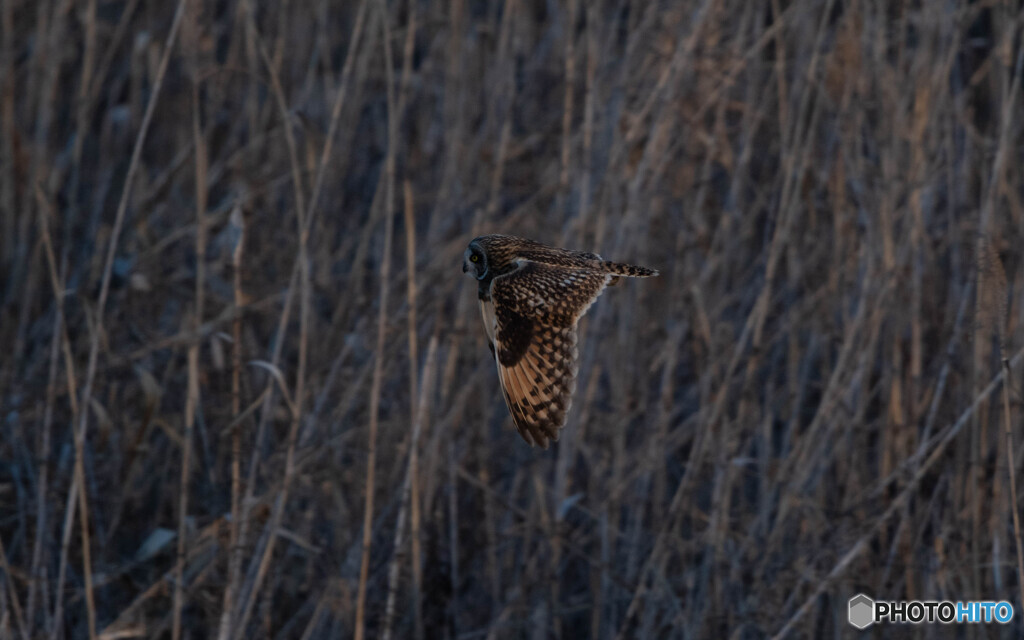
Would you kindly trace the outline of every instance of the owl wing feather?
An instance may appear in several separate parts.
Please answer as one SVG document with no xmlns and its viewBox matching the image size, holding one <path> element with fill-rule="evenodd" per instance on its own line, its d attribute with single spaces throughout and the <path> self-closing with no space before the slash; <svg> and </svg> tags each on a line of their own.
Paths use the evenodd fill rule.
<svg viewBox="0 0 1024 640">
<path fill-rule="evenodd" d="M 577 371 L 577 322 L 609 282 L 612 275 L 589 269 L 522 261 L 518 270 L 493 278 L 489 299 L 480 302 L 488 337 L 491 341 L 504 397 L 517 430 L 527 443 L 546 448 L 551 440 L 558 440 L 558 432 L 565 422 L 575 388 Z"/>
</svg>

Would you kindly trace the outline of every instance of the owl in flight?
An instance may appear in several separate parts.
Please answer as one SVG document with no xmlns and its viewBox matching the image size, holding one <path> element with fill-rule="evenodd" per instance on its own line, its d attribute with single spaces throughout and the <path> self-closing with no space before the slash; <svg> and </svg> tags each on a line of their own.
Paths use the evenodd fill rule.
<svg viewBox="0 0 1024 640">
<path fill-rule="evenodd" d="M 547 448 L 550 441 L 558 439 L 560 429 L 564 424 L 576 385 L 577 365 L 577 322 L 607 285 L 615 284 L 621 277 L 649 277 L 659 275 L 657 270 L 606 261 L 596 254 L 551 247 L 532 240 L 507 235 L 485 235 L 473 239 L 464 253 L 463 271 L 476 277 L 481 311 L 491 351 L 496 361 L 504 399 L 519 433 L 527 443 Z"/>
</svg>

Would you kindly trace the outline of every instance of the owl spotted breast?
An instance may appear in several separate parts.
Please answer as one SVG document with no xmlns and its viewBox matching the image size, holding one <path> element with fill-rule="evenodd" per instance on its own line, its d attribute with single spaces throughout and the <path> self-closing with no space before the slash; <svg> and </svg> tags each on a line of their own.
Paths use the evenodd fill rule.
<svg viewBox="0 0 1024 640">
<path fill-rule="evenodd" d="M 657 271 L 642 267 L 606 261 L 596 254 L 551 247 L 532 240 L 507 235 L 484 235 L 471 241 L 464 255 L 463 271 L 476 277 L 481 311 L 490 347 L 496 362 L 504 399 L 518 431 L 527 443 L 545 448 L 558 437 L 560 428 L 564 425 L 576 385 L 577 365 L 577 322 L 605 287 L 623 277 L 649 277 L 658 275 Z"/>
</svg>

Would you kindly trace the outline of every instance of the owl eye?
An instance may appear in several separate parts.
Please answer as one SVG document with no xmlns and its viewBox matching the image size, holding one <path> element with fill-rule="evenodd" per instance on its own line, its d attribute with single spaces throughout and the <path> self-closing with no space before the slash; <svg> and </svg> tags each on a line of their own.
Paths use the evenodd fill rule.
<svg viewBox="0 0 1024 640">
<path fill-rule="evenodd" d="M 471 262 L 475 263 L 479 262 L 479 256 L 475 254 L 474 254 L 470 256 L 470 258 Z"/>
</svg>

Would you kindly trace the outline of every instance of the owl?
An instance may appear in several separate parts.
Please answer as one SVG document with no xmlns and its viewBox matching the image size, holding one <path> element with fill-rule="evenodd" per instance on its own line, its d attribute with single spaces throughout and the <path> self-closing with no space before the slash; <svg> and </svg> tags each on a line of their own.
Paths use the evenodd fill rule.
<svg viewBox="0 0 1024 640">
<path fill-rule="evenodd" d="M 617 283 L 620 277 L 649 277 L 658 275 L 657 271 L 642 267 L 605 261 L 599 255 L 548 246 L 532 240 L 507 235 L 484 235 L 471 240 L 464 254 L 463 270 L 478 280 L 478 296 L 489 347 L 496 362 L 503 396 L 518 432 L 528 444 L 547 448 L 550 442 L 558 439 L 560 428 L 564 425 L 576 385 L 577 367 L 577 322 L 605 287 Z"/>
</svg>

